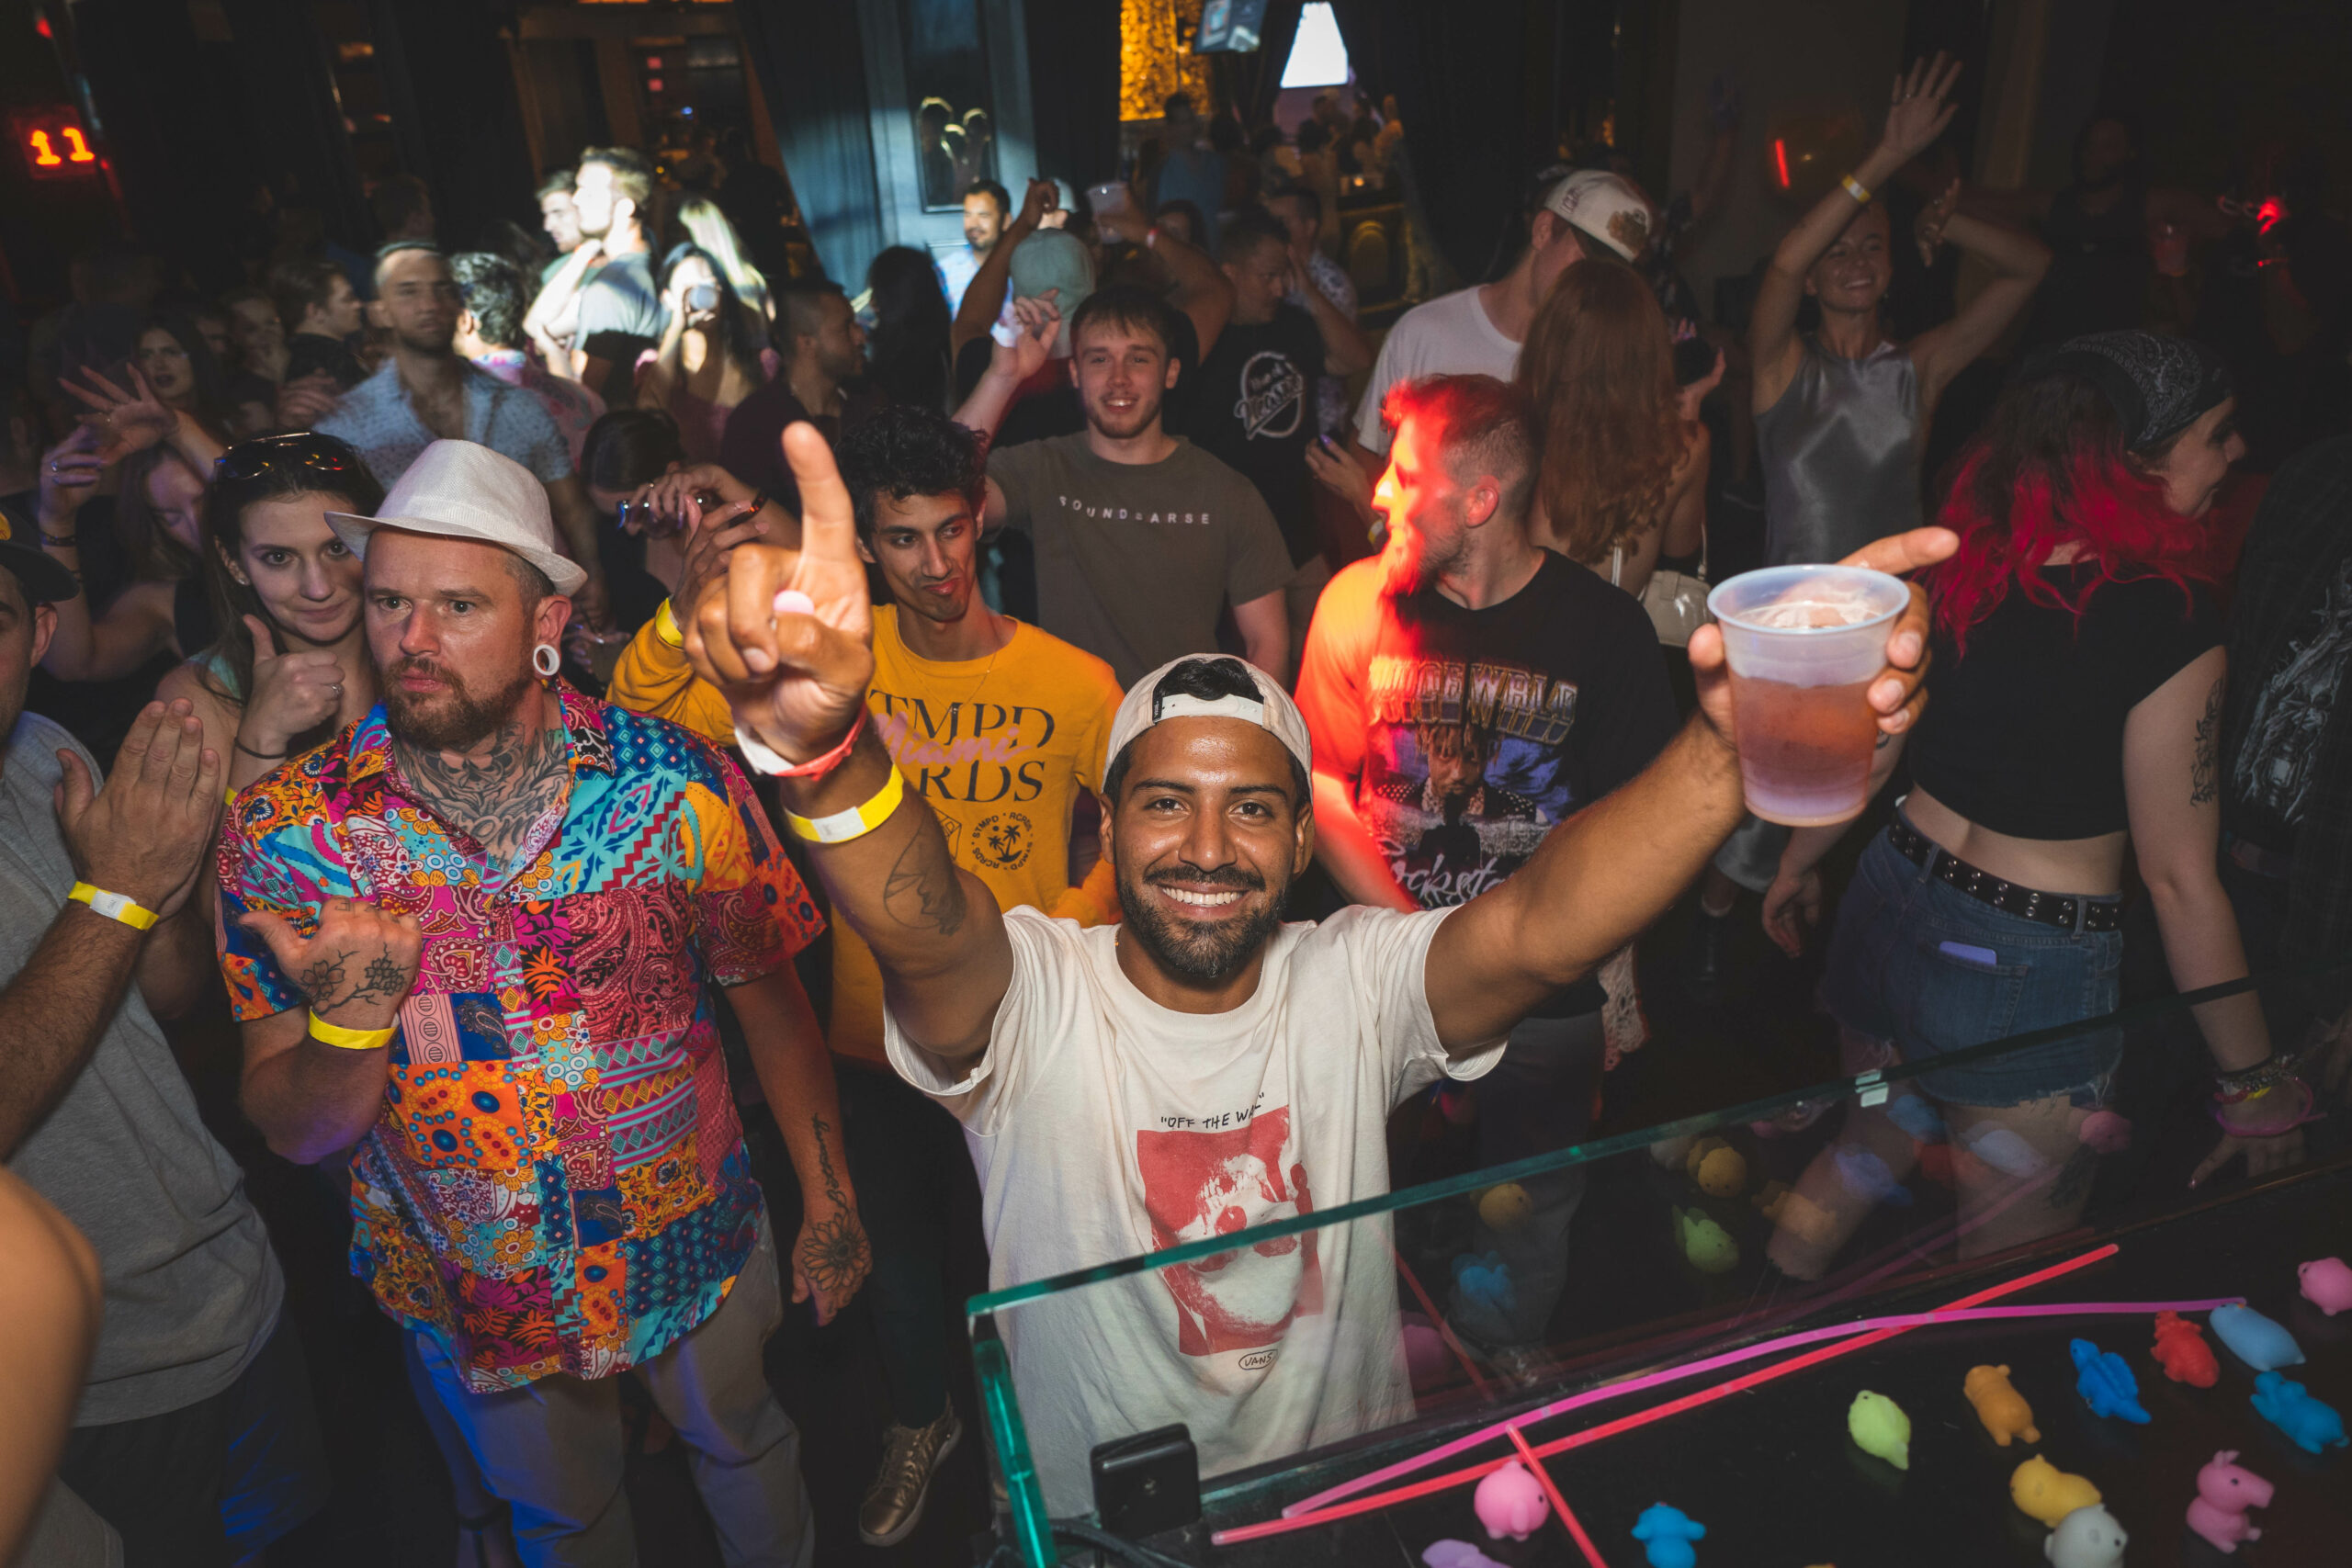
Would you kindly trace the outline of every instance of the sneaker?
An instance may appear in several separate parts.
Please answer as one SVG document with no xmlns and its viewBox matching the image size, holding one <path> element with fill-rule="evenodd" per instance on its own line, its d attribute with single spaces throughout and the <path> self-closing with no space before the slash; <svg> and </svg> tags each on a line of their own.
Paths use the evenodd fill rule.
<svg viewBox="0 0 2352 1568">
<path fill-rule="evenodd" d="M 930 1486 L 938 1466 L 959 1442 L 963 1429 L 951 1403 L 939 1419 L 921 1429 L 894 1425 L 886 1432 L 884 1454 L 876 1476 L 861 1502 L 858 1522 L 860 1540 L 870 1546 L 885 1547 L 899 1544 L 919 1526 Z"/>
</svg>

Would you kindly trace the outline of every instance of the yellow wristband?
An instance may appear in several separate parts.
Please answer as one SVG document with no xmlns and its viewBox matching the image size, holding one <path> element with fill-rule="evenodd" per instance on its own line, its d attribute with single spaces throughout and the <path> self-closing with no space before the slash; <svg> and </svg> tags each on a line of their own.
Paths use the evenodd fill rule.
<svg viewBox="0 0 2352 1568">
<path fill-rule="evenodd" d="M 654 621 L 656 635 L 662 641 L 674 649 L 682 649 L 684 641 L 683 630 L 676 619 L 670 601 L 665 598 L 658 607 Z"/>
<path fill-rule="evenodd" d="M 68 897 L 87 906 L 95 912 L 140 931 L 151 930 L 160 917 L 125 895 L 106 891 L 86 883 L 77 882 L 71 888 Z"/>
<path fill-rule="evenodd" d="M 1867 206 L 1872 199 L 1872 193 L 1860 183 L 1850 173 L 1841 177 L 1843 189 L 1859 204 Z"/>
<path fill-rule="evenodd" d="M 398 1029 L 398 1024 L 378 1030 L 358 1030 L 341 1027 L 326 1022 L 312 1010 L 309 1014 L 308 1027 L 311 1037 L 329 1045 L 350 1050 L 371 1050 L 387 1046 Z"/>
<path fill-rule="evenodd" d="M 868 800 L 854 807 L 820 818 L 809 818 L 786 811 L 786 823 L 797 837 L 819 843 L 837 844 L 854 840 L 877 829 L 893 814 L 904 795 L 904 778 L 894 763 L 885 784 Z"/>
</svg>

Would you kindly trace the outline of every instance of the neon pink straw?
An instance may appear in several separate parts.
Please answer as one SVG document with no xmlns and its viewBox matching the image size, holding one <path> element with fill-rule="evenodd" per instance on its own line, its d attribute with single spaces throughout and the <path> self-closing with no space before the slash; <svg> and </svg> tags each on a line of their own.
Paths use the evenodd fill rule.
<svg viewBox="0 0 2352 1568">
<path fill-rule="evenodd" d="M 1596 1547 L 1542 1462 L 1517 1428 L 1511 1427 L 1509 1434 L 1541 1488 L 1553 1506 L 1560 1521 L 1585 1557 L 1589 1568 L 1608 1568 Z"/>
<path fill-rule="evenodd" d="M 2244 1302 L 2244 1297 L 2197 1301 L 2101 1303 L 1971 1308 L 1883 1316 L 1799 1332 L 1573 1395 L 1501 1421 L 1287 1506 L 1282 1515 L 1286 1518 L 1315 1510 L 1528 1426 L 1608 1399 L 1634 1393 L 1801 1346 L 1878 1330 L 1977 1321 L 2084 1315 L 2151 1315 L 2159 1312 L 2194 1313 Z"/>
</svg>

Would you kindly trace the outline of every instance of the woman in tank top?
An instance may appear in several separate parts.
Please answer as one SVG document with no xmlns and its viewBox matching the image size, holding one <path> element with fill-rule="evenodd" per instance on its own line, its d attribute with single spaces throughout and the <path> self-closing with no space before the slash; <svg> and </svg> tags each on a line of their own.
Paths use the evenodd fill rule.
<svg viewBox="0 0 2352 1568">
<path fill-rule="evenodd" d="M 1898 78 L 1879 146 L 1781 240 L 1758 290 L 1749 333 L 1758 455 L 1766 491 L 1766 564 L 1837 561 L 1870 540 L 1920 525 L 1920 454 L 1936 405 L 1956 374 L 1985 351 L 2030 299 L 2051 260 L 2047 249 L 2023 233 L 1953 212 L 1958 183 L 1922 214 L 1916 237 L 1926 255 L 1945 240 L 1988 264 L 1995 276 L 1957 316 L 1901 345 L 1887 340 L 1879 311 L 1893 276 L 1891 220 L 1873 194 L 1936 141 L 1955 110 L 1946 100 L 1961 68 L 1939 58 Z M 1820 308 L 1818 330 L 1800 335 L 1797 316 L 1806 298 Z"/>
<path fill-rule="evenodd" d="M 332 436 L 300 434 L 259 438 L 233 446 L 220 458 L 204 510 L 199 545 L 201 575 L 219 632 L 214 641 L 169 672 L 157 687 L 158 701 L 190 700 L 210 736 L 233 738 L 224 750 L 229 786 L 240 789 L 367 714 L 378 697 L 377 679 L 366 645 L 359 562 L 325 520 L 328 512 L 374 513 L 383 493 L 355 450 Z"/>
<path fill-rule="evenodd" d="M 1907 742 L 1915 783 L 1889 827 L 1869 843 L 1840 905 L 1820 996 L 1841 1027 L 1850 1071 L 1930 1059 L 1990 1041 L 2105 1016 L 2117 1007 L 2122 940 L 2118 914 L 2128 850 L 2146 885 L 2174 984 L 2183 992 L 2246 976 L 2239 930 L 2216 873 L 2219 812 L 2215 751 L 2226 661 L 2203 515 L 2242 447 L 2220 362 L 2182 340 L 2127 331 L 2077 339 L 2029 368 L 1961 459 L 1941 521 L 1961 535 L 1961 549 L 1926 580 L 1936 615 L 1929 705 L 1915 732 L 1881 749 L 1872 777 L 1883 783 Z M 1903 1178 L 1921 1140 L 1951 1144 L 1963 1216 L 1962 1257 L 1997 1251 L 2071 1226 L 2087 1195 L 2108 1085 L 2123 1050 L 2120 1030 L 2104 1030 L 1912 1079 L 1881 1110 L 1858 1112 L 1799 1184 L 1804 1224 L 1781 1225 L 1770 1255 L 1790 1274 L 1815 1278 L 1871 1203 L 1847 1180 L 1864 1153 Z M 2273 1060 L 2259 998 L 2248 992 L 2194 1010 L 2218 1073 L 2215 1111 L 2224 1135 L 2194 1180 L 2244 1154 L 2256 1172 L 2296 1159 L 2310 1095 Z M 1821 898 L 1815 865 L 1843 829 L 1796 829 L 1765 902 L 1766 931 L 1794 953 Z"/>
</svg>

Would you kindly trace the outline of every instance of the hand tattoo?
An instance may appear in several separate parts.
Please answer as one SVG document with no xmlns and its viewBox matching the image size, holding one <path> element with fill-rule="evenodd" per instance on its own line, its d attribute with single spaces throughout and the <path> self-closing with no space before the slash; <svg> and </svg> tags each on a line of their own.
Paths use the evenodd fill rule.
<svg viewBox="0 0 2352 1568">
<path fill-rule="evenodd" d="M 890 871 L 884 890 L 884 907 L 899 924 L 912 929 L 934 931 L 944 938 L 956 936 L 967 914 L 963 886 L 935 823 L 921 824 Z"/>
<path fill-rule="evenodd" d="M 2211 690 L 2203 714 L 2196 724 L 2194 760 L 2192 765 L 2192 807 L 2212 804 L 2218 797 L 2218 748 L 2225 682 L 2217 681 Z"/>
<path fill-rule="evenodd" d="M 364 1006 L 395 1000 L 403 996 L 413 978 L 411 968 L 391 956 L 390 946 L 381 946 L 377 956 L 368 961 L 358 981 L 346 983 L 347 967 L 358 958 L 358 949 L 318 950 L 314 942 L 312 957 L 296 978 L 296 984 L 309 998 L 313 1010 L 324 1014 L 356 1004 Z"/>
</svg>

